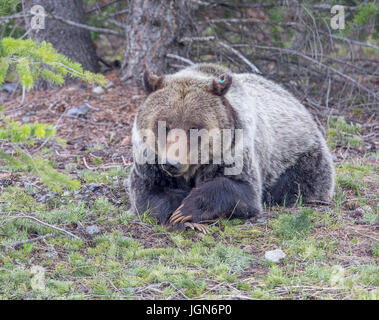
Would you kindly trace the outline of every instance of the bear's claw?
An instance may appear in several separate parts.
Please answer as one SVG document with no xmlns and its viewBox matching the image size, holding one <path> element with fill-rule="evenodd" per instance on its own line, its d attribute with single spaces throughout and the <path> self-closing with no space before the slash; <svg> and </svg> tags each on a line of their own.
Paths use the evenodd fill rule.
<svg viewBox="0 0 379 320">
<path fill-rule="evenodd" d="M 174 225 L 178 223 L 184 223 L 184 226 L 188 227 L 194 230 L 196 229 L 197 230 L 204 233 L 204 234 L 208 233 L 208 230 L 206 226 L 202 224 L 189 222 L 187 221 L 191 220 L 192 216 L 184 216 L 181 214 L 181 210 L 183 206 L 183 204 L 181 204 L 171 216 L 168 222 Z"/>
<path fill-rule="evenodd" d="M 195 229 L 205 234 L 209 233 L 208 232 L 208 230 L 206 226 L 202 224 L 186 222 L 185 221 L 184 225 L 191 228 L 191 229 L 195 230 Z"/>
<path fill-rule="evenodd" d="M 171 216 L 169 220 L 169 222 L 175 224 L 185 218 L 185 217 L 181 215 L 181 209 L 183 206 L 183 204 L 181 204 Z"/>
</svg>

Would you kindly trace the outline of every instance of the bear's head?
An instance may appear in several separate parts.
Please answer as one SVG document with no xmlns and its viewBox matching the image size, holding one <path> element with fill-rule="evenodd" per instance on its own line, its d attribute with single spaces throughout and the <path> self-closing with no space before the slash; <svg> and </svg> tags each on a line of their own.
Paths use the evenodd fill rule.
<svg viewBox="0 0 379 320">
<path fill-rule="evenodd" d="M 191 177 L 202 164 L 211 163 L 216 163 L 221 160 L 223 151 L 231 149 L 233 142 L 233 131 L 237 126 L 237 116 L 225 96 L 232 84 L 232 75 L 224 74 L 217 78 L 193 76 L 183 74 L 160 76 L 145 71 L 143 79 L 145 88 L 148 94 L 147 98 L 140 108 L 136 117 L 133 135 L 133 142 L 134 150 L 138 149 L 144 161 L 151 163 L 158 163 L 169 175 Z M 231 136 L 223 137 L 223 132 L 230 130 Z M 146 148 L 149 152 L 150 156 L 146 155 Z"/>
</svg>

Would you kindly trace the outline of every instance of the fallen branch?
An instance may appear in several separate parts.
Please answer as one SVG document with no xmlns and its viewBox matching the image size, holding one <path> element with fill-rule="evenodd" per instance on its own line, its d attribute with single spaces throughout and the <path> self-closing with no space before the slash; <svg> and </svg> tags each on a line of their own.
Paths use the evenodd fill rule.
<svg viewBox="0 0 379 320">
<path fill-rule="evenodd" d="M 84 156 L 83 158 L 83 162 L 85 166 L 87 169 L 92 171 L 100 169 L 108 169 L 112 168 L 123 167 L 123 165 L 126 167 L 128 167 L 132 165 L 132 163 L 126 163 L 124 157 L 123 160 L 123 164 L 115 164 L 104 165 L 96 167 L 93 167 L 89 166 Z"/>
<path fill-rule="evenodd" d="M 9 248 L 16 249 L 21 246 L 27 243 L 32 243 L 46 239 L 51 237 L 55 237 L 57 235 L 53 234 L 48 234 L 46 235 L 45 235 L 37 237 L 31 239 L 23 240 L 12 243 L 9 247 Z"/>
<path fill-rule="evenodd" d="M 255 48 L 267 50 L 278 51 L 285 54 L 288 54 L 302 57 L 302 58 L 329 70 L 338 75 L 348 80 L 357 86 L 373 96 L 376 97 L 376 93 L 371 91 L 370 89 L 362 85 L 354 79 L 349 76 L 330 66 L 324 64 L 300 52 L 294 50 L 275 47 L 263 46 L 257 45 L 252 46 Z"/>
<path fill-rule="evenodd" d="M 9 221 L 17 219 L 28 219 L 36 222 L 42 225 L 53 229 L 66 234 L 73 238 L 78 239 L 76 240 L 81 240 L 81 238 L 77 236 L 70 232 L 58 227 L 51 225 L 36 218 L 37 217 L 22 214 L 21 215 L 12 217 L 7 221 Z"/>
<path fill-rule="evenodd" d="M 365 43 L 363 42 L 350 39 L 340 36 L 332 34 L 329 34 L 330 37 L 334 39 L 341 40 L 350 43 L 355 44 L 361 46 L 369 47 L 375 49 L 375 50 L 379 50 L 379 46 L 374 45 L 369 43 Z M 319 31 L 321 33 L 326 34 L 325 32 Z"/>
</svg>

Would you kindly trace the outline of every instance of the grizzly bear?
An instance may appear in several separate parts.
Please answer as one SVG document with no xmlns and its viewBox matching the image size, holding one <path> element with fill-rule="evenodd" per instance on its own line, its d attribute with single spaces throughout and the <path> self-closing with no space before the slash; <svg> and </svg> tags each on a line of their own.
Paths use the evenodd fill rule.
<svg viewBox="0 0 379 320">
<path fill-rule="evenodd" d="M 302 203 L 331 200 L 334 189 L 334 168 L 331 154 L 320 130 L 305 107 L 292 95 L 280 86 L 256 74 L 237 74 L 224 67 L 211 64 L 197 64 L 170 75 L 158 76 L 145 71 L 143 79 L 148 96 L 139 109 L 134 122 L 132 137 L 134 160 L 129 179 L 130 198 L 133 210 L 139 214 L 149 211 L 162 224 L 179 228 L 195 228 L 205 232 L 204 224 L 224 218 L 249 218 L 262 213 L 264 205 L 295 205 L 301 197 Z M 207 143 L 196 143 L 204 139 Z"/>
</svg>

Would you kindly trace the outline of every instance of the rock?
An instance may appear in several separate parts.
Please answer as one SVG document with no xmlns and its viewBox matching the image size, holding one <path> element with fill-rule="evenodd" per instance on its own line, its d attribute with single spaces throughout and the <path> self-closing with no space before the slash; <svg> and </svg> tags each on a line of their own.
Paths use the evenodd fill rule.
<svg viewBox="0 0 379 320">
<path fill-rule="evenodd" d="M 277 250 L 267 251 L 265 253 L 265 259 L 266 259 L 272 262 L 279 263 L 282 259 L 286 257 L 286 254 L 280 249 L 275 249 Z"/>
<path fill-rule="evenodd" d="M 77 117 L 85 117 L 88 112 L 90 108 L 88 105 L 83 105 L 81 106 L 75 107 L 68 110 L 66 113 L 68 116 Z"/>
<path fill-rule="evenodd" d="M 58 256 L 57 252 L 53 251 L 48 251 L 44 253 L 44 256 L 47 258 L 54 258 Z"/>
<path fill-rule="evenodd" d="M 95 192 L 100 190 L 102 186 L 102 184 L 90 183 L 92 184 L 87 185 L 88 190 L 91 192 Z"/>
<path fill-rule="evenodd" d="M 103 88 L 99 86 L 95 87 L 92 91 L 93 93 L 98 94 L 103 94 L 105 92 Z"/>
<path fill-rule="evenodd" d="M 100 233 L 101 231 L 99 227 L 95 225 L 90 225 L 92 226 L 88 226 L 86 229 L 86 233 L 90 235 L 94 235 Z"/>
<path fill-rule="evenodd" d="M 370 206 L 366 205 L 362 207 L 362 209 L 364 212 L 364 214 L 372 214 L 373 212 L 373 210 Z"/>
<path fill-rule="evenodd" d="M 258 218 L 256 221 L 259 223 L 265 223 L 266 221 L 266 219 L 262 217 L 263 218 Z"/>
<path fill-rule="evenodd" d="M 6 83 L 1 86 L 0 85 L 0 90 L 3 91 L 10 93 L 11 93 L 15 90 L 16 90 L 18 85 L 16 84 L 18 83 Z"/>
<path fill-rule="evenodd" d="M 139 99 L 140 99 L 140 96 L 138 95 L 133 95 L 131 98 L 131 102 L 134 103 Z"/>
<path fill-rule="evenodd" d="M 377 162 L 377 158 L 373 155 L 371 155 L 368 157 L 368 161 L 370 162 L 374 162 L 373 163 Z"/>
<path fill-rule="evenodd" d="M 114 83 L 111 81 L 109 81 L 106 86 L 106 89 L 113 88 L 115 87 Z"/>
<path fill-rule="evenodd" d="M 8 186 L 12 185 L 13 181 L 10 179 L 0 179 L 0 186 L 8 187 Z"/>
<path fill-rule="evenodd" d="M 361 208 L 358 208 L 352 212 L 351 215 L 353 217 L 357 219 L 362 217 L 364 215 L 365 211 Z"/>
<path fill-rule="evenodd" d="M 84 90 L 88 89 L 88 85 L 86 83 L 82 82 L 80 84 L 79 82 L 78 89 L 80 90 Z"/>
</svg>

